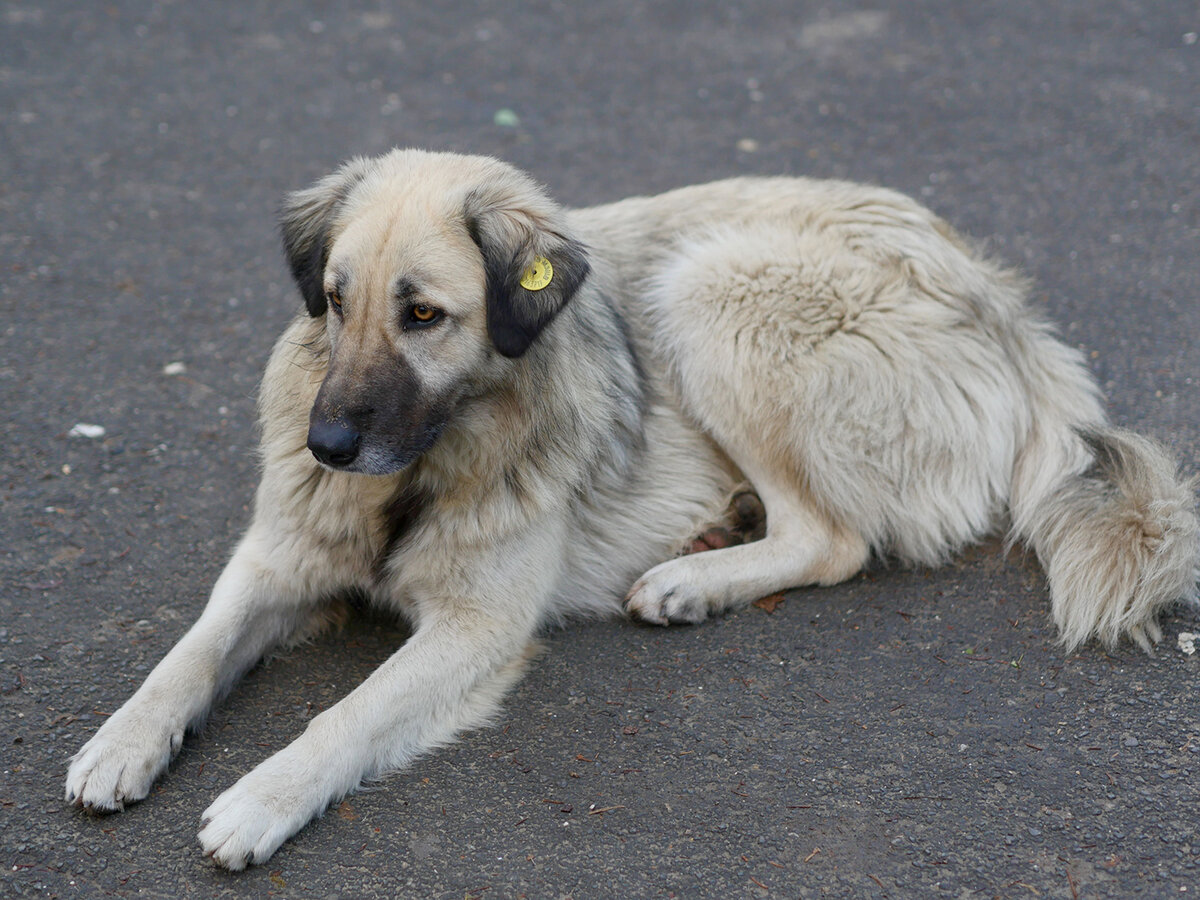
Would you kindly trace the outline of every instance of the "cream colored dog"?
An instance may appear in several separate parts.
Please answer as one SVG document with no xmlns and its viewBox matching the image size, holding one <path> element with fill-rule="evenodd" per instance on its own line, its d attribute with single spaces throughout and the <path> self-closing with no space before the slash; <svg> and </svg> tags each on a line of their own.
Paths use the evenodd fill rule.
<svg viewBox="0 0 1200 900">
<path fill-rule="evenodd" d="M 1107 424 L 1093 381 L 1078 356 L 1027 310 L 1019 281 L 979 256 L 943 222 L 904 196 L 872 187 L 797 179 L 736 179 L 580 211 L 565 211 L 526 176 L 495 160 L 398 150 L 377 160 L 358 159 L 288 200 L 281 222 L 286 251 L 307 308 L 276 344 L 261 391 L 263 474 L 252 523 L 194 627 L 74 758 L 67 779 L 67 800 L 98 811 L 141 799 L 218 695 L 273 647 L 310 627 L 331 595 L 356 589 L 412 621 L 413 637 L 357 689 L 313 720 L 303 735 L 243 777 L 207 809 L 199 842 L 216 861 L 233 869 L 262 861 L 333 801 L 494 715 L 540 627 L 575 613 L 627 613 L 651 623 L 694 622 L 787 587 L 841 582 L 878 554 L 934 565 L 1010 517 L 1012 534 L 1033 546 L 1049 573 L 1051 611 L 1065 646 L 1129 637 L 1146 647 L 1161 636 L 1155 618 L 1165 605 L 1194 595 L 1199 541 L 1192 491 L 1156 444 Z M 693 537 L 727 518 L 731 497 L 748 481 L 766 509 L 765 538 L 683 556 Z"/>
</svg>

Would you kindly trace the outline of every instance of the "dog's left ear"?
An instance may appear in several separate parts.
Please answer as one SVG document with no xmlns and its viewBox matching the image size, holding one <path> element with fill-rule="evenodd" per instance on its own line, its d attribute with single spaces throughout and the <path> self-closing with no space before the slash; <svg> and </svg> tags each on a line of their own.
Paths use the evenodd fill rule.
<svg viewBox="0 0 1200 900">
<path fill-rule="evenodd" d="M 481 252 L 485 266 L 487 328 L 493 344 L 502 355 L 511 358 L 522 356 L 582 285 L 591 270 L 583 245 L 567 233 L 560 208 L 539 189 L 522 178 L 514 178 L 512 183 L 474 191 L 467 198 L 464 213 L 468 231 Z"/>
</svg>

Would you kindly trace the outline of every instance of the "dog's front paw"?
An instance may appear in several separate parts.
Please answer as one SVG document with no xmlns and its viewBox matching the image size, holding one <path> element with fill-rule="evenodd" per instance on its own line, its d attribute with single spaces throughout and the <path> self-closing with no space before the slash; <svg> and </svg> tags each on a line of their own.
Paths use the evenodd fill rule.
<svg viewBox="0 0 1200 900">
<path fill-rule="evenodd" d="M 632 617 L 651 624 L 666 625 L 671 624 L 698 623 L 707 618 L 710 612 L 708 599 L 701 590 L 689 582 L 686 576 L 688 569 L 686 558 L 666 562 L 652 569 L 634 584 L 624 602 L 625 609 Z"/>
<path fill-rule="evenodd" d="M 123 809 L 125 805 L 145 798 L 156 778 L 163 772 L 182 745 L 183 731 L 153 718 L 121 710 L 112 716 L 72 759 L 65 783 L 65 798 L 67 802 L 95 812 L 115 812 Z"/>
<path fill-rule="evenodd" d="M 247 865 L 263 863 L 294 831 L 270 804 L 256 797 L 239 783 L 219 797 L 204 813 L 198 839 L 205 854 L 224 867 L 233 870 L 243 870 Z"/>
<path fill-rule="evenodd" d="M 249 865 L 263 863 L 287 840 L 324 809 L 326 803 L 318 787 L 298 775 L 303 766 L 292 767 L 286 764 L 285 750 L 246 775 L 216 799 L 203 814 L 198 839 L 205 854 L 222 866 L 238 871 Z"/>
</svg>

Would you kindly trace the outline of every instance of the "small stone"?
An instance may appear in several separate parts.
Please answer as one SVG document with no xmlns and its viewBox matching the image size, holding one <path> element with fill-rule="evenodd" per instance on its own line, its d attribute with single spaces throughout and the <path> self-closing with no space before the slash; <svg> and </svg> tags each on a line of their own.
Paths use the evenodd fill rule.
<svg viewBox="0 0 1200 900">
<path fill-rule="evenodd" d="M 520 126 L 520 120 L 518 116 L 512 109 L 503 108 L 496 111 L 493 117 L 493 122 L 496 126 L 510 128 L 514 128 Z"/>
</svg>

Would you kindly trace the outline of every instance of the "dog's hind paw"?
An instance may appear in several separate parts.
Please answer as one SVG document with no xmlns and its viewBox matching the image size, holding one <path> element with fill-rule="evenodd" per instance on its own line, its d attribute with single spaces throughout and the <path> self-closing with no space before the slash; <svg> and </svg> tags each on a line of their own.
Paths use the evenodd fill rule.
<svg viewBox="0 0 1200 900">
<path fill-rule="evenodd" d="M 710 615 L 709 601 L 705 594 L 682 576 L 688 571 L 686 558 L 666 562 L 652 569 L 636 582 L 625 598 L 624 608 L 631 617 L 650 624 L 664 625 L 675 624 L 697 624 Z"/>
<path fill-rule="evenodd" d="M 182 743 L 182 730 L 161 729 L 117 712 L 72 759 L 65 783 L 65 798 L 67 802 L 94 812 L 108 813 L 122 810 L 125 805 L 145 798 L 158 775 L 164 771 Z"/>
<path fill-rule="evenodd" d="M 701 528 L 682 548 L 680 556 L 720 549 L 761 540 L 766 534 L 766 513 L 760 498 L 752 490 L 744 489 L 734 494 L 727 509 L 720 520 Z"/>
</svg>

